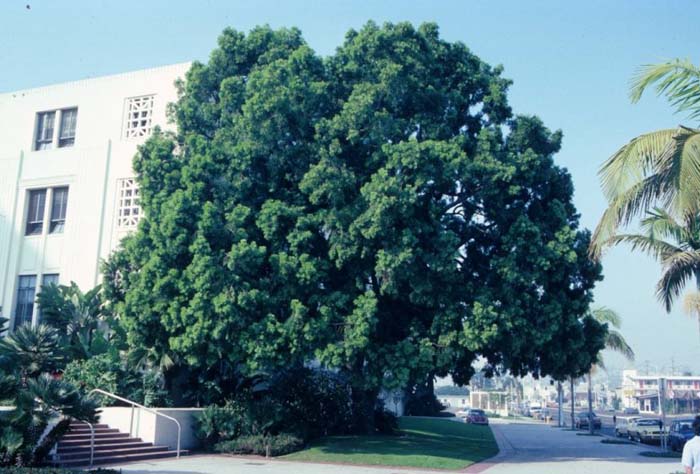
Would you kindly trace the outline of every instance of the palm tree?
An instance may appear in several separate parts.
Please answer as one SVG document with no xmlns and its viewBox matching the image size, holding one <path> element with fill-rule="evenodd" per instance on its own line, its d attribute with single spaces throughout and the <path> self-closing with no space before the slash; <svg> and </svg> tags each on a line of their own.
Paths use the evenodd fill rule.
<svg viewBox="0 0 700 474">
<path fill-rule="evenodd" d="M 605 349 L 613 351 L 621 354 L 630 361 L 634 360 L 634 352 L 620 332 L 621 322 L 621 318 L 614 310 L 604 307 L 591 310 L 591 315 L 597 322 L 608 325 L 608 331 L 605 340 Z M 587 375 L 588 391 L 589 432 L 593 434 L 592 411 L 592 374 L 597 368 L 606 369 L 601 355 L 599 353 L 596 363 L 592 366 Z"/>
<path fill-rule="evenodd" d="M 604 163 L 599 172 L 604 193 L 608 201 L 608 205 L 593 235 L 590 250 L 592 256 L 598 258 L 605 247 L 615 243 L 614 239 L 620 226 L 626 226 L 653 207 L 659 207 L 678 218 L 697 214 L 700 209 L 700 129 L 682 126 L 676 128 L 659 130 L 638 136 L 620 149 Z M 677 112 L 687 113 L 690 119 L 700 119 L 700 69 L 687 60 L 676 59 L 665 63 L 642 66 L 633 77 L 630 94 L 633 103 L 640 99 L 646 89 L 654 85 L 658 95 L 664 95 Z"/>
<path fill-rule="evenodd" d="M 695 280 L 696 288 L 700 289 L 700 216 L 687 214 L 681 223 L 665 210 L 655 209 L 647 214 L 646 218 L 641 221 L 639 234 L 619 234 L 610 239 L 612 244 L 625 243 L 631 244 L 633 250 L 640 250 L 657 259 L 662 265 L 662 275 L 657 284 L 656 292 L 659 299 L 664 305 L 666 312 L 670 311 L 675 300 L 683 291 L 688 282 Z M 687 301 L 686 305 L 692 313 L 692 305 L 687 305 L 692 299 Z"/>
</svg>

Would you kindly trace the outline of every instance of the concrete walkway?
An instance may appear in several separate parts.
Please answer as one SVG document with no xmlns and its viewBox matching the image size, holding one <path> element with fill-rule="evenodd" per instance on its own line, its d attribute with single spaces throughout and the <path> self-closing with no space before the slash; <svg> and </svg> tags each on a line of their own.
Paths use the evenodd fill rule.
<svg viewBox="0 0 700 474">
<path fill-rule="evenodd" d="M 602 437 L 594 436 L 580 436 L 573 432 L 540 423 L 511 422 L 495 420 L 492 427 L 500 448 L 499 454 L 490 461 L 491 466 L 479 471 L 485 474 L 603 474 L 609 473 L 622 474 L 668 474 L 681 470 L 680 459 L 651 458 L 640 456 L 638 452 L 658 450 L 651 446 L 605 444 L 601 443 Z"/>
<path fill-rule="evenodd" d="M 634 445 L 601 444 L 601 437 L 579 436 L 575 432 L 567 431 L 540 423 L 513 422 L 495 419 L 491 424 L 501 452 L 490 460 L 470 466 L 462 473 L 508 474 L 670 474 L 681 470 L 680 461 L 675 459 L 659 459 L 643 457 L 637 453 L 646 450 L 654 450 L 654 447 L 642 447 Z M 252 458 L 241 458 L 211 455 L 186 456 L 178 460 L 173 459 L 143 462 L 119 466 L 124 474 L 334 474 L 431 474 L 454 471 L 430 471 L 399 468 L 352 466 L 293 462 Z"/>
</svg>

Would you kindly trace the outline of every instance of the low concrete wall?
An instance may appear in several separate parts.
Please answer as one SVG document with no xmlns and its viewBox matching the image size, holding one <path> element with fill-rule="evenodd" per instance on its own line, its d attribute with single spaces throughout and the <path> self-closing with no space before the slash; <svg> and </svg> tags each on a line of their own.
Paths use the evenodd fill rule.
<svg viewBox="0 0 700 474">
<path fill-rule="evenodd" d="M 177 446 L 177 426 L 173 421 L 156 415 L 140 408 L 133 408 L 133 423 L 132 419 L 132 407 L 102 407 L 100 417 L 100 423 L 106 424 L 134 437 L 139 437 L 144 441 L 167 446 L 174 450 Z M 194 435 L 194 415 L 203 409 L 197 408 L 154 408 L 153 410 L 176 419 L 180 422 L 182 430 L 181 435 L 181 449 L 195 449 L 200 446 L 200 442 Z"/>
</svg>

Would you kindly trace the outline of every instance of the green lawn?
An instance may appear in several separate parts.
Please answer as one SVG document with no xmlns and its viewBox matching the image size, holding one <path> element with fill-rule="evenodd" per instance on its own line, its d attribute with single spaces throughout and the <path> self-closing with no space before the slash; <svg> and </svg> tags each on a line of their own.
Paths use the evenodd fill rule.
<svg viewBox="0 0 700 474">
<path fill-rule="evenodd" d="M 400 436 L 339 436 L 323 438 L 312 443 L 307 449 L 286 456 L 282 459 L 317 462 L 347 463 L 445 469 L 460 469 L 492 456 L 499 452 L 490 427 L 470 425 L 442 419 L 416 418 L 404 417 L 399 420 L 401 432 Z"/>
</svg>

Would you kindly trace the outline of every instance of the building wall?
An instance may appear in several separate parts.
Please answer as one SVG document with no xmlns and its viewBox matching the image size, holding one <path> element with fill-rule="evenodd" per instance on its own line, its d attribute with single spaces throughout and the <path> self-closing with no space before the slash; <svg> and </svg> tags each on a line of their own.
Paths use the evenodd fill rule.
<svg viewBox="0 0 700 474">
<path fill-rule="evenodd" d="M 189 62 L 169 66 L 15 92 L 0 94 L 0 305 L 4 317 L 15 318 L 19 275 L 36 275 L 38 293 L 42 274 L 58 274 L 61 285 L 74 281 L 85 291 L 98 284 L 100 259 L 106 259 L 129 229 L 117 227 L 118 183 L 120 179 L 133 177 L 132 161 L 138 147 L 146 138 L 125 138 L 125 109 L 129 98 L 154 95 L 151 117 L 151 125 L 167 129 L 173 127 L 166 120 L 166 106 L 177 99 L 174 81 L 183 76 L 189 67 Z M 48 234 L 46 222 L 43 235 L 25 235 L 29 190 L 69 186 L 65 226 L 62 233 Z M 63 109 L 77 107 L 77 116 L 74 145 L 69 147 L 34 150 L 38 112 Z M 60 117 L 55 118 L 54 128 L 58 130 Z M 46 207 L 50 208 L 51 202 L 47 198 Z"/>
</svg>

